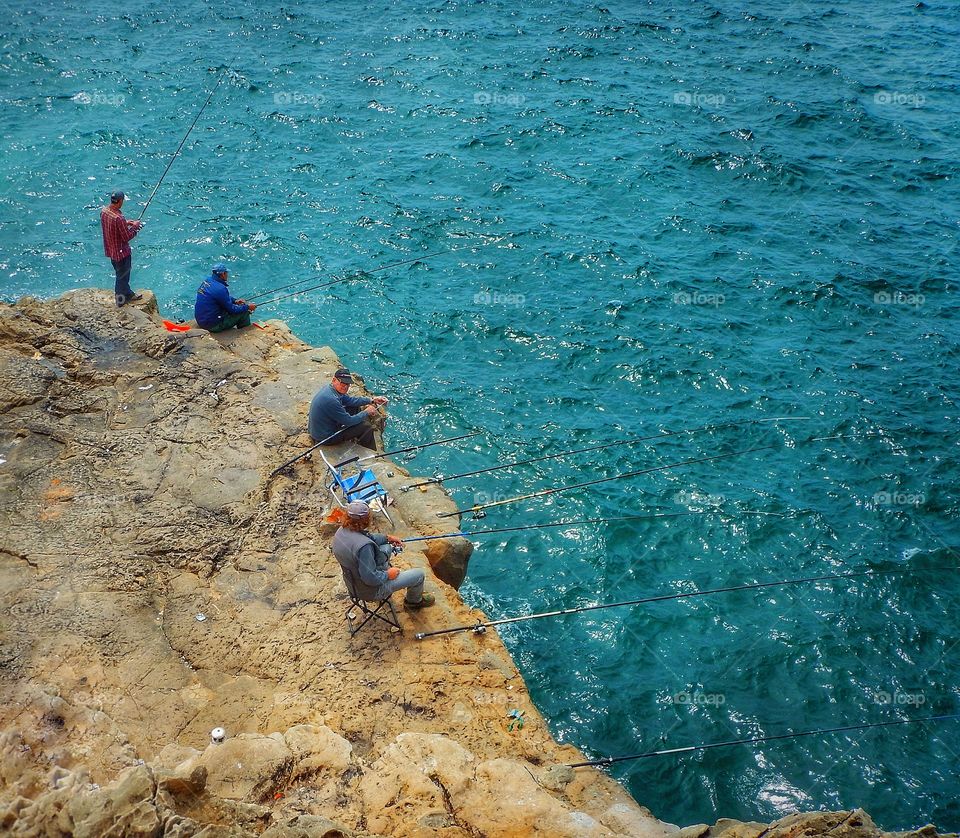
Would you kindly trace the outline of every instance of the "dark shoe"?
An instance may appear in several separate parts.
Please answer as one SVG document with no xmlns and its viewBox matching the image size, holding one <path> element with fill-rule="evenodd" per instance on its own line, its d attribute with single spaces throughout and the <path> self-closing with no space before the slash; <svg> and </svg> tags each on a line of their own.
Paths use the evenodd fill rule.
<svg viewBox="0 0 960 838">
<path fill-rule="evenodd" d="M 136 294 L 128 298 L 128 302 L 133 302 L 138 301 L 143 299 L 143 295 L 141 294 Z"/>
<path fill-rule="evenodd" d="M 404 600 L 404 607 L 408 609 L 415 610 L 429 607 L 435 604 L 435 598 L 432 594 L 424 593 L 420 601 L 414 602 Z"/>
</svg>

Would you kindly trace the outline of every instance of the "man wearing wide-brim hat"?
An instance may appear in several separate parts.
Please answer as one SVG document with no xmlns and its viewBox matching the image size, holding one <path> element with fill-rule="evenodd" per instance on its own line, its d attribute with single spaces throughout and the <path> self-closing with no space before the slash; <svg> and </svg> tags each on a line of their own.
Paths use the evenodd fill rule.
<svg viewBox="0 0 960 838">
<path fill-rule="evenodd" d="M 347 518 L 335 535 L 332 544 L 333 553 L 342 568 L 354 581 L 357 595 L 368 601 L 380 601 L 388 598 L 396 591 L 406 589 L 404 604 L 407 609 L 418 609 L 432 606 L 435 601 L 434 596 L 423 591 L 426 573 L 421 569 L 400 570 L 391 565 L 394 548 L 402 545 L 401 540 L 392 536 L 367 532 L 370 521 L 370 506 L 363 501 L 354 501 L 347 505 Z"/>
<path fill-rule="evenodd" d="M 336 371 L 330 384 L 323 387 L 314 397 L 310 406 L 308 418 L 308 431 L 315 442 L 323 441 L 327 445 L 333 445 L 354 439 L 361 445 L 372 450 L 376 449 L 373 423 L 380 418 L 377 407 L 386 405 L 389 401 L 385 396 L 363 397 L 348 396 L 349 389 L 355 380 L 348 369 L 341 368 Z"/>
</svg>

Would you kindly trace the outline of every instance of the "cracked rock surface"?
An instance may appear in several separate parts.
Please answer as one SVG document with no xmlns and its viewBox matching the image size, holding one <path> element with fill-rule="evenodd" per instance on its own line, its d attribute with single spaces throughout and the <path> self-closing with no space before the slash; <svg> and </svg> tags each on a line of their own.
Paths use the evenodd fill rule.
<svg viewBox="0 0 960 838">
<path fill-rule="evenodd" d="M 16 835 L 447 836 L 545 835 L 663 835 L 674 829 L 654 819 L 610 779 L 595 770 L 571 772 L 564 783 L 540 781 L 553 765 L 581 758 L 577 751 L 554 743 L 495 632 L 417 642 L 414 632 L 477 621 L 455 591 L 468 567 L 469 542 L 406 549 L 398 563 L 425 569 L 438 605 L 422 613 L 399 610 L 403 633 L 372 623 L 351 639 L 345 618 L 348 600 L 329 545 L 334 529 L 322 461 L 313 457 L 276 476 L 270 472 L 309 446 L 304 432 L 307 403 L 340 363 L 332 350 L 304 345 L 280 322 L 219 336 L 164 330 L 153 296 L 117 311 L 108 293 L 84 290 L 45 302 L 29 299 L 0 307 L 0 806 L 0 832 Z M 399 535 L 440 533 L 435 513 L 455 509 L 441 488 L 400 494 L 391 512 Z M 390 489 L 410 480 L 408 470 L 381 459 L 372 466 Z M 508 731 L 507 711 L 525 710 L 523 731 Z M 210 743 L 215 726 L 227 730 L 223 744 Z"/>
</svg>

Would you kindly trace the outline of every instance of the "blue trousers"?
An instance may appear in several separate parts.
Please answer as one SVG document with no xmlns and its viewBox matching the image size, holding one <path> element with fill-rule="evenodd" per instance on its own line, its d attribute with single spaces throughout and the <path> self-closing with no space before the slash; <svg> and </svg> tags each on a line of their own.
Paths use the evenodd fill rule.
<svg viewBox="0 0 960 838">
<path fill-rule="evenodd" d="M 116 275 L 115 284 L 115 297 L 117 306 L 120 307 L 127 303 L 134 295 L 130 285 L 130 279 L 132 263 L 132 255 L 129 255 L 123 259 L 115 261 L 111 260 Z"/>
<path fill-rule="evenodd" d="M 377 599 L 386 599 L 395 592 L 402 589 L 407 589 L 405 596 L 405 601 L 415 603 L 421 600 L 424 586 L 425 576 L 423 569 L 402 570 L 395 580 L 389 580 L 378 588 Z M 378 546 L 378 550 L 381 556 L 381 560 L 389 561 L 393 554 L 392 546 L 387 544 Z"/>
</svg>

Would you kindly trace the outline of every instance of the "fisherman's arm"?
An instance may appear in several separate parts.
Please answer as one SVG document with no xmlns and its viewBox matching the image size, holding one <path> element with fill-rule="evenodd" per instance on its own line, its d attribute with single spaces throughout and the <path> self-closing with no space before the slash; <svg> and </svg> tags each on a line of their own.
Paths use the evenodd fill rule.
<svg viewBox="0 0 960 838">
<path fill-rule="evenodd" d="M 347 395 L 343 395 L 341 398 L 341 402 L 347 410 L 357 410 L 374 402 L 371 398 L 363 397 L 355 397 Z"/>
<path fill-rule="evenodd" d="M 248 306 L 244 303 L 242 304 L 232 298 L 228 288 L 220 282 L 213 281 L 211 285 L 214 297 L 221 309 L 230 314 L 240 314 L 248 311 Z"/>
<path fill-rule="evenodd" d="M 325 406 L 325 411 L 329 420 L 343 428 L 355 426 L 365 421 L 366 413 L 362 412 L 355 414 L 350 414 L 339 399 L 329 399 Z"/>
<path fill-rule="evenodd" d="M 228 306 L 231 314 L 239 314 L 254 310 L 253 309 L 252 305 L 228 297 Z"/>
<path fill-rule="evenodd" d="M 390 578 L 386 569 L 380 569 L 377 564 L 377 547 L 372 543 L 367 543 L 358 552 L 358 570 L 360 577 L 364 583 L 372 587 L 378 587 L 386 582 Z"/>
</svg>

